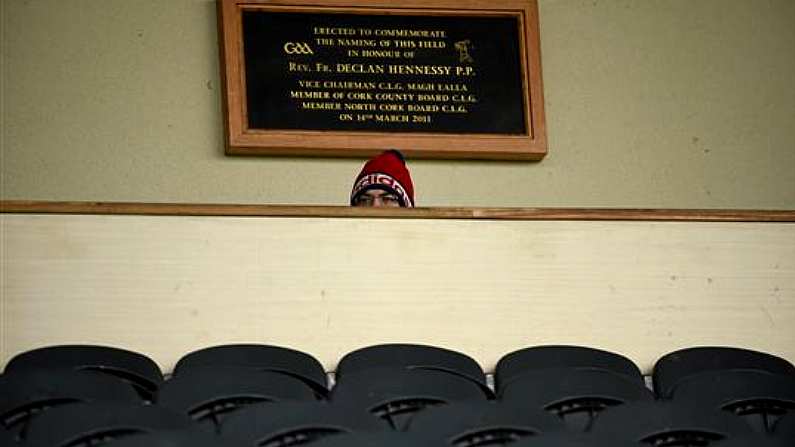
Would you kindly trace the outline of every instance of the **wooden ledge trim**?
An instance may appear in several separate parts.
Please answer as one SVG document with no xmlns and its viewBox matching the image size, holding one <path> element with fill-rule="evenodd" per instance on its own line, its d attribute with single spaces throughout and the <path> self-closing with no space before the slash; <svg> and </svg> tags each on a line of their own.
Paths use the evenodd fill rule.
<svg viewBox="0 0 795 447">
<path fill-rule="evenodd" d="M 0 213 L 53 214 L 135 215 L 184 216 L 311 217 L 326 218 L 378 218 L 433 219 L 526 220 L 630 221 L 684 221 L 707 222 L 795 222 L 795 210 L 642 209 L 594 208 L 467 208 L 447 207 L 406 209 L 360 208 L 344 206 L 206 204 L 111 202 L 65 202 L 6 200 L 0 202 Z"/>
</svg>

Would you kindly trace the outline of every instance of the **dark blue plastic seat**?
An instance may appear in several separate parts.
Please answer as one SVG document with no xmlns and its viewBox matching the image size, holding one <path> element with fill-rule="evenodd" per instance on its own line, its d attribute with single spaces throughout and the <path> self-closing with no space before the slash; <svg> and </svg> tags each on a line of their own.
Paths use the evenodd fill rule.
<svg viewBox="0 0 795 447">
<path fill-rule="evenodd" d="M 570 367 L 568 368 L 544 369 L 533 371 L 517 376 L 501 389 L 500 400 L 506 406 L 518 408 L 530 408 L 536 411 L 545 411 L 563 420 L 572 431 L 588 431 L 599 413 L 609 408 L 632 402 L 646 401 L 650 402 L 654 400 L 654 394 L 640 381 L 623 374 L 617 374 L 609 370 Z"/>
<path fill-rule="evenodd" d="M 528 372 L 546 369 L 578 368 L 601 369 L 624 375 L 630 378 L 642 382 L 643 378 L 639 368 L 629 359 L 619 354 L 592 348 L 576 346 L 551 345 L 531 347 L 515 351 L 505 355 L 498 362 L 495 369 L 495 384 L 498 394 L 514 379 Z"/>
<path fill-rule="evenodd" d="M 791 412 L 779 419 L 773 428 L 773 436 L 782 439 L 791 440 L 795 440 L 795 413 Z"/>
<path fill-rule="evenodd" d="M 139 405 L 135 406 L 104 402 L 98 402 L 89 404 L 76 404 L 48 410 L 31 421 L 25 443 L 28 447 L 62 447 L 91 446 L 137 434 L 149 433 L 161 430 L 176 430 L 187 429 L 193 426 L 192 421 L 185 416 L 154 405 Z"/>
<path fill-rule="evenodd" d="M 694 375 L 703 373 L 736 370 L 750 370 L 774 374 L 795 376 L 795 366 L 782 358 L 769 354 L 746 349 L 727 347 L 695 347 L 672 352 L 662 357 L 655 363 L 652 374 L 655 391 L 659 398 L 667 399 L 682 380 Z"/>
<path fill-rule="evenodd" d="M 338 380 L 349 374 L 358 373 L 370 369 L 394 368 L 417 369 L 428 369 L 444 371 L 471 379 L 485 387 L 487 383 L 485 374 L 480 365 L 472 358 L 462 353 L 440 347 L 412 344 L 382 344 L 362 348 L 351 352 L 342 357 L 338 364 L 335 372 Z"/>
<path fill-rule="evenodd" d="M 795 438 L 788 440 L 774 438 L 770 437 L 759 436 L 755 437 L 738 437 L 734 439 L 730 439 L 717 444 L 717 447 L 793 447 L 795 444 Z"/>
<path fill-rule="evenodd" d="M 21 353 L 12 358 L 6 366 L 5 372 L 16 372 L 40 370 L 71 369 L 77 371 L 91 371 L 115 377 L 128 383 L 136 389 L 143 399 L 151 401 L 163 379 L 162 371 L 153 360 L 143 354 L 118 348 L 92 345 L 60 345 L 41 348 Z"/>
<path fill-rule="evenodd" d="M 507 445 L 511 447 L 646 447 L 648 446 L 640 444 L 622 439 L 616 439 L 599 436 L 589 433 L 572 433 L 561 432 L 557 433 L 546 433 L 535 436 L 527 437 Z"/>
<path fill-rule="evenodd" d="M 47 411 L 63 406 L 79 403 L 102 402 L 117 402 L 131 404 L 143 404 L 142 399 L 132 386 L 111 376 L 89 372 L 80 372 L 69 370 L 25 370 L 6 373 L 0 376 L 0 424 L 6 430 L 14 433 L 14 437 L 25 438 L 28 425 L 33 418 Z"/>
<path fill-rule="evenodd" d="M 104 444 L 108 447 L 249 447 L 244 444 L 236 440 L 222 437 L 201 431 L 192 429 L 187 429 L 183 430 L 161 430 L 145 433 L 132 435 L 119 439 L 113 440 Z"/>
<path fill-rule="evenodd" d="M 602 412 L 596 419 L 591 432 L 600 436 L 631 441 L 644 445 L 674 447 L 684 447 L 701 446 L 706 447 L 719 446 L 721 441 L 744 436 L 751 436 L 755 433 L 748 427 L 733 416 L 722 412 L 695 405 L 680 404 L 671 402 L 633 402 Z"/>
<path fill-rule="evenodd" d="M 536 436 L 542 433 L 566 431 L 566 427 L 559 419 L 545 412 L 538 410 L 512 408 L 492 401 L 475 403 L 456 403 L 427 409 L 415 415 L 408 424 L 408 431 L 431 440 L 440 442 L 452 447 L 465 447 L 489 445 L 504 445 L 531 436 Z"/>
<path fill-rule="evenodd" d="M 486 401 L 489 397 L 479 384 L 469 379 L 443 371 L 419 369 L 415 370 L 382 368 L 366 370 L 356 373 L 349 373 L 342 377 L 332 391 L 330 398 L 332 402 L 363 409 L 393 429 L 403 430 L 412 416 L 425 408 L 463 401 Z"/>
<path fill-rule="evenodd" d="M 178 376 L 187 371 L 199 367 L 227 367 L 250 368 L 265 371 L 277 372 L 289 375 L 303 381 L 317 393 L 325 396 L 329 390 L 325 370 L 318 360 L 306 353 L 285 347 L 251 344 L 234 344 L 211 347 L 195 351 L 182 357 L 177 363 L 172 374 Z"/>
<path fill-rule="evenodd" d="M 680 380 L 670 391 L 671 399 L 676 402 L 688 402 L 694 405 L 700 405 L 713 409 L 727 412 L 745 420 L 756 431 L 762 433 L 772 432 L 779 419 L 785 415 L 795 413 L 795 376 L 771 374 L 763 371 L 751 370 L 730 370 L 724 371 L 700 373 Z"/>
<path fill-rule="evenodd" d="M 384 426 L 369 414 L 357 408 L 334 405 L 324 402 L 282 402 L 277 405 L 267 404 L 258 404 L 249 406 L 230 415 L 221 426 L 221 435 L 240 440 L 247 446 L 283 447 L 308 444 L 328 436 L 348 433 L 382 431 Z"/>
<path fill-rule="evenodd" d="M 15 434 L 10 431 L 5 430 L 1 425 L 0 427 L 0 446 L 7 447 L 12 447 L 17 445 L 17 438 Z"/>
<path fill-rule="evenodd" d="M 445 445 L 437 442 L 433 442 L 423 437 L 408 433 L 387 431 L 387 432 L 342 434 L 326 437 L 310 444 L 313 447 L 445 447 Z"/>
<path fill-rule="evenodd" d="M 320 397 L 304 382 L 292 376 L 270 371 L 262 371 L 248 368 L 196 367 L 183 372 L 167 381 L 161 386 L 157 399 L 157 404 L 188 416 L 199 424 L 206 425 L 214 431 L 218 431 L 223 420 L 232 413 L 253 404 L 271 402 L 294 401 L 315 401 Z"/>
</svg>

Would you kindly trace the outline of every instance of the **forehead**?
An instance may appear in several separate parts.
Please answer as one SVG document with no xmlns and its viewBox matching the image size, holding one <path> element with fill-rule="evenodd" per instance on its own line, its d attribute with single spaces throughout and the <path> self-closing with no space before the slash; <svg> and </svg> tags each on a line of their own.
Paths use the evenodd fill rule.
<svg viewBox="0 0 795 447">
<path fill-rule="evenodd" d="M 363 196 L 377 197 L 386 196 L 394 196 L 395 194 L 391 192 L 379 189 L 372 189 L 365 191 L 360 195 Z"/>
</svg>

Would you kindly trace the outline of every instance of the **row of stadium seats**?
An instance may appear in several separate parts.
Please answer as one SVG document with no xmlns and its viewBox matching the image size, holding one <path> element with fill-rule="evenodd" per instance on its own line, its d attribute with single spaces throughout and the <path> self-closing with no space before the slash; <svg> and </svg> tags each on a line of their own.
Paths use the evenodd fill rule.
<svg viewBox="0 0 795 447">
<path fill-rule="evenodd" d="M 53 346 L 21 353 L 10 360 L 0 378 L 0 446 L 80 447 L 85 446 L 320 446 L 388 446 L 395 445 L 469 447 L 492 446 L 653 446 L 657 447 L 750 446 L 795 446 L 795 367 L 784 359 L 761 352 L 725 347 L 697 347 L 669 353 L 655 363 L 649 388 L 636 364 L 619 354 L 578 346 L 537 346 L 506 354 L 496 365 L 492 384 L 478 363 L 466 354 L 431 346 L 390 344 L 367 347 L 347 354 L 339 362 L 331 384 L 321 364 L 309 354 L 282 347 L 262 345 L 223 345 L 192 352 L 181 358 L 167 378 L 153 360 L 139 353 L 102 346 Z"/>
</svg>

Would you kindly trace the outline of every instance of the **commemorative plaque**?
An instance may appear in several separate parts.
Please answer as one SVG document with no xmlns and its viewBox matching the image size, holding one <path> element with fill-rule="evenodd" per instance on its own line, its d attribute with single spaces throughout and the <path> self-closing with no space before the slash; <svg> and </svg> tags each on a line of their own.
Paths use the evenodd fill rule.
<svg viewBox="0 0 795 447">
<path fill-rule="evenodd" d="M 538 39 L 537 5 L 531 0 L 484 1 L 482 5 L 445 0 L 407 1 L 258 1 L 219 0 L 221 18 L 227 154 L 363 156 L 394 147 L 414 158 L 541 159 L 546 153 L 546 143 Z"/>
</svg>

